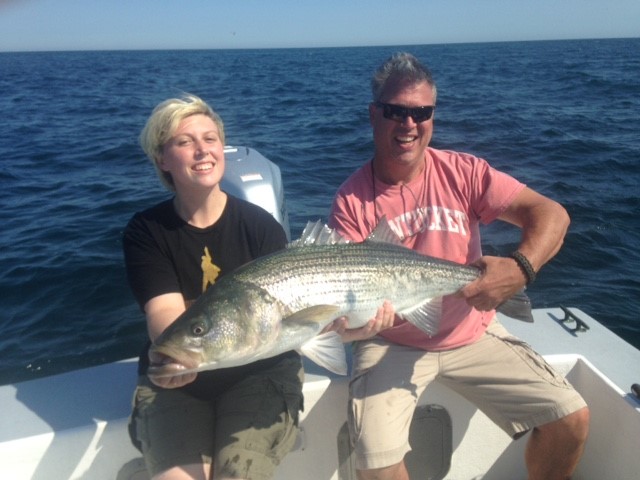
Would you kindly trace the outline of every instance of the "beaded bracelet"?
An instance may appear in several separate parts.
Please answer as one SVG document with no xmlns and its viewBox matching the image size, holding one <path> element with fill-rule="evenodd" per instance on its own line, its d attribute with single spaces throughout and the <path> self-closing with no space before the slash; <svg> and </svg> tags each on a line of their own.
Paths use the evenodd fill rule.
<svg viewBox="0 0 640 480">
<path fill-rule="evenodd" d="M 536 278 L 536 273 L 532 266 L 528 260 L 520 251 L 516 250 L 517 251 L 512 252 L 509 256 L 514 259 L 525 275 L 527 279 L 527 284 L 530 284 L 534 282 Z"/>
</svg>

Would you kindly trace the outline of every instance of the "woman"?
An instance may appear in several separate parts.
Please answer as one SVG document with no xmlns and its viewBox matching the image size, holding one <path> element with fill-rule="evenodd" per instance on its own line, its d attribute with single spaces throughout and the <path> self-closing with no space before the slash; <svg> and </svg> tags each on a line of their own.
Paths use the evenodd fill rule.
<svg viewBox="0 0 640 480">
<path fill-rule="evenodd" d="M 219 278 L 252 259 L 285 248 L 286 236 L 280 224 L 263 209 L 225 193 L 219 187 L 225 169 L 223 123 L 219 116 L 199 97 L 188 95 L 183 98 L 165 100 L 154 109 L 140 136 L 141 146 L 152 162 L 162 183 L 174 194 L 172 198 L 133 216 L 124 232 L 123 243 L 127 276 L 134 295 L 145 315 L 150 341 L 154 341 L 202 292 Z M 298 414 L 302 404 L 302 368 L 299 354 L 291 352 L 243 366 L 171 377 L 149 377 L 145 373 L 150 361 L 164 361 L 160 358 L 149 358 L 149 342 L 140 358 L 139 375 L 130 426 L 132 441 L 143 453 L 148 470 L 153 479 L 271 479 L 278 463 L 293 446 L 297 433 Z"/>
</svg>

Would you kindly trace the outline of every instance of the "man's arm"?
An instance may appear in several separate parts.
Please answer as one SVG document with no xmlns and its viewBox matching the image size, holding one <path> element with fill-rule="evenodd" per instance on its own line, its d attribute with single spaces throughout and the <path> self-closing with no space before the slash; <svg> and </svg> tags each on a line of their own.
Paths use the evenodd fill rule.
<svg viewBox="0 0 640 480">
<path fill-rule="evenodd" d="M 518 250 L 528 261 L 536 272 L 558 253 L 563 243 L 570 221 L 568 213 L 560 204 L 526 187 L 518 195 L 508 208 L 502 214 L 499 219 L 515 225 L 522 229 L 521 241 Z M 474 263 L 484 271 L 481 277 L 462 289 L 458 294 L 478 310 L 490 311 L 527 285 L 528 277 L 515 259 L 499 257 L 484 256 Z"/>
<path fill-rule="evenodd" d="M 570 223 L 570 217 L 562 205 L 526 187 L 499 218 L 503 220 L 518 226 L 522 229 L 522 239 L 518 249 L 530 262 L 536 272 L 559 252 Z"/>
</svg>

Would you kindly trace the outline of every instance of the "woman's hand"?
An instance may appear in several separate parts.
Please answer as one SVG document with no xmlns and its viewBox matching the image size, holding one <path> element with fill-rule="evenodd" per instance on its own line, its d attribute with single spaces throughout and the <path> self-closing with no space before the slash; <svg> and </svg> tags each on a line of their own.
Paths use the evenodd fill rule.
<svg viewBox="0 0 640 480">
<path fill-rule="evenodd" d="M 178 388 L 188 384 L 194 381 L 197 375 L 194 371 L 193 372 L 180 375 L 159 377 L 149 375 L 149 379 L 156 385 L 162 388 L 170 389 L 174 388 Z"/>
<path fill-rule="evenodd" d="M 174 388 L 178 388 L 188 384 L 194 381 L 197 375 L 197 372 L 190 372 L 188 373 L 180 374 L 172 376 L 160 376 L 149 374 L 148 376 L 152 383 L 162 388 L 170 389 Z M 158 353 L 150 351 L 149 354 L 149 359 L 152 364 L 157 363 L 161 363 L 167 359 L 168 357 Z"/>
</svg>

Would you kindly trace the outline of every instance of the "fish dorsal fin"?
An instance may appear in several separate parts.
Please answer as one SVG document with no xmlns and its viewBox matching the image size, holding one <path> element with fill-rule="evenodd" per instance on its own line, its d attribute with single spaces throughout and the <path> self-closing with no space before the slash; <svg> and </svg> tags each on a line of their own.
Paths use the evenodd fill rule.
<svg viewBox="0 0 640 480">
<path fill-rule="evenodd" d="M 387 243 L 402 246 L 401 240 L 398 236 L 392 229 L 385 215 L 383 215 L 380 219 L 374 230 L 372 231 L 366 239 L 366 241 L 381 243 Z"/>
<path fill-rule="evenodd" d="M 292 248 L 313 245 L 329 245 L 347 243 L 349 242 L 336 231 L 337 230 L 332 229 L 319 220 L 315 222 L 308 222 L 303 231 L 299 239 L 289 243 L 287 247 Z"/>
<path fill-rule="evenodd" d="M 314 245 L 329 245 L 350 243 L 346 239 L 335 230 L 318 220 L 315 222 L 308 222 L 303 231 L 299 239 L 293 241 L 288 244 L 288 248 L 293 248 Z M 384 243 L 388 243 L 402 246 L 401 240 L 391 227 L 385 215 L 379 221 L 376 227 L 368 236 L 365 241 Z"/>
<path fill-rule="evenodd" d="M 314 305 L 294 313 L 282 319 L 282 322 L 304 324 L 319 324 L 320 326 L 324 326 L 330 321 L 336 318 L 337 312 L 339 311 L 339 307 L 334 305 Z"/>
<path fill-rule="evenodd" d="M 316 336 L 311 339 L 300 347 L 300 353 L 311 360 L 318 365 L 336 374 L 343 375 L 347 375 L 347 370 L 346 353 L 340 336 L 336 331 L 331 331 Z"/>
<path fill-rule="evenodd" d="M 400 317 L 406 320 L 430 336 L 435 335 L 439 329 L 442 312 L 442 297 L 437 297 L 435 298 L 426 300 L 426 301 L 416 306 L 398 313 Z"/>
</svg>

